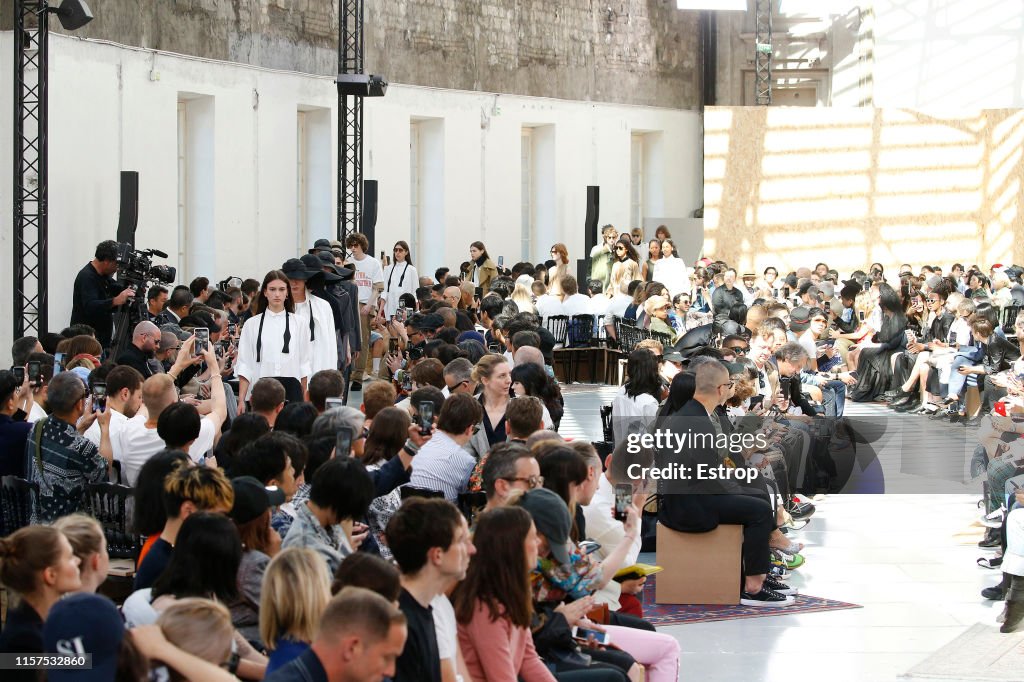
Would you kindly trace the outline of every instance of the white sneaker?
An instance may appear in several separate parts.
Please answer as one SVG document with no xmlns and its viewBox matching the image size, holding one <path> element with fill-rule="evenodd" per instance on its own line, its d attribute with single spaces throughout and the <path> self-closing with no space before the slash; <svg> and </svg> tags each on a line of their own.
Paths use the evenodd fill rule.
<svg viewBox="0 0 1024 682">
<path fill-rule="evenodd" d="M 978 519 L 981 525 L 988 528 L 1001 528 L 1005 513 L 1005 509 L 1001 508 L 987 515 L 983 515 Z"/>
</svg>

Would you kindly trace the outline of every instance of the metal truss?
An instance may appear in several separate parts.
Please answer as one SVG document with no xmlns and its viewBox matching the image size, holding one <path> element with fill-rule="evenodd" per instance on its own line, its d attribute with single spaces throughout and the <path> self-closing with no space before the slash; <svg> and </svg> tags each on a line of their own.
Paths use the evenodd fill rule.
<svg viewBox="0 0 1024 682">
<path fill-rule="evenodd" d="M 771 65 L 772 57 L 772 0 L 755 0 L 755 93 L 757 105 L 770 105 L 772 101 Z"/>
<path fill-rule="evenodd" d="M 344 243 L 348 235 L 360 230 L 362 208 L 363 152 L 363 97 L 343 94 L 338 90 L 338 135 L 337 238 Z M 339 43 L 339 74 L 364 74 L 364 0 L 340 0 Z"/>
<path fill-rule="evenodd" d="M 48 0 L 15 0 L 14 32 L 14 92 L 13 173 L 13 324 L 14 338 L 30 335 L 38 336 L 47 331 L 47 185 L 48 109 L 47 86 L 48 56 Z"/>
</svg>

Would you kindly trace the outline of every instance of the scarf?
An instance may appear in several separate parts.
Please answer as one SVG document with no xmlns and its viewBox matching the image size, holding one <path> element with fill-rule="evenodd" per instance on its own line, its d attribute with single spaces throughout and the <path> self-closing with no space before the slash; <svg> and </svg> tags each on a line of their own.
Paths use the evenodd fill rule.
<svg viewBox="0 0 1024 682">
<path fill-rule="evenodd" d="M 257 363 L 261 363 L 262 333 L 265 316 L 261 314 L 261 318 L 258 330 L 258 334 L 256 344 L 256 359 Z M 284 337 L 284 344 L 282 349 L 282 353 L 289 354 L 289 344 L 291 338 L 288 313 L 285 309 L 285 321 L 286 323 Z M 312 314 L 311 316 L 311 330 L 312 328 Z"/>
</svg>

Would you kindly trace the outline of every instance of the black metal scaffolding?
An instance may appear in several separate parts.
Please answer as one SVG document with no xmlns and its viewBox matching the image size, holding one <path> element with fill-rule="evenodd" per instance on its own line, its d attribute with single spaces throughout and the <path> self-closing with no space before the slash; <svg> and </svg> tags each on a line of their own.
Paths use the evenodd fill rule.
<svg viewBox="0 0 1024 682">
<path fill-rule="evenodd" d="M 755 85 L 756 105 L 770 105 L 772 101 L 771 65 L 773 48 L 772 43 L 772 0 L 755 0 Z"/>
<path fill-rule="evenodd" d="M 359 231 L 362 208 L 363 150 L 363 97 L 341 94 L 339 87 L 338 103 L 338 183 L 337 238 L 343 243 L 348 235 Z M 339 0 L 339 74 L 364 74 L 364 0 Z"/>
<path fill-rule="evenodd" d="M 48 0 L 16 0 L 14 10 L 14 91 L 13 188 L 13 321 L 14 339 L 28 334 L 37 336 L 47 331 L 47 132 Z"/>
</svg>

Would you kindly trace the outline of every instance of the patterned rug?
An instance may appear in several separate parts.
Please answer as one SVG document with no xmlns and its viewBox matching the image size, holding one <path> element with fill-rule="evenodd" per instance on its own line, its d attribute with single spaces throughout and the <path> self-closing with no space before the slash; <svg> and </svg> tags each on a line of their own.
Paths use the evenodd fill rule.
<svg viewBox="0 0 1024 682">
<path fill-rule="evenodd" d="M 858 608 L 863 608 L 859 605 L 805 595 L 798 595 L 794 604 L 781 607 L 751 607 L 740 605 L 681 605 L 659 604 L 655 603 L 655 584 L 656 576 L 650 576 L 645 584 L 642 595 L 644 619 L 656 626 L 664 626 L 785 615 Z"/>
</svg>

